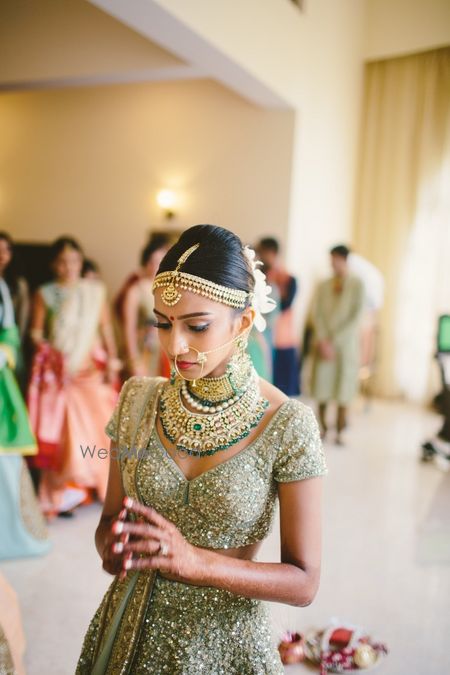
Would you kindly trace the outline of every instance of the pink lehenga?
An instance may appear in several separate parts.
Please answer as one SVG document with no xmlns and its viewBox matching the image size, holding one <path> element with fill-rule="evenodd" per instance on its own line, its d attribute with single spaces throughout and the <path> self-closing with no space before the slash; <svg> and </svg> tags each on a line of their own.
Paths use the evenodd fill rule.
<svg viewBox="0 0 450 675">
<path fill-rule="evenodd" d="M 104 285 L 96 280 L 81 279 L 71 287 L 64 287 L 56 283 L 45 284 L 40 290 L 47 309 L 46 341 L 41 342 L 34 356 L 28 396 L 30 418 L 40 451 L 31 461 L 33 466 L 41 469 L 39 496 L 42 510 L 49 515 L 70 509 L 89 498 L 91 489 L 95 489 L 99 499 L 103 501 L 106 493 L 109 465 L 108 455 L 105 451 L 110 442 L 103 429 L 117 398 L 117 392 L 105 379 L 106 354 L 102 346 L 99 330 L 101 312 L 105 297 Z"/>
</svg>

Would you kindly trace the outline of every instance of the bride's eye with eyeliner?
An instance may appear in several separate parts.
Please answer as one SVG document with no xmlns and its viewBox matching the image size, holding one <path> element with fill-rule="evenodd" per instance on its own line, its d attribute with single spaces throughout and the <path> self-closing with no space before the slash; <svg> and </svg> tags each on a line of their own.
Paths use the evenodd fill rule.
<svg viewBox="0 0 450 675">
<path fill-rule="evenodd" d="M 209 326 L 209 324 L 205 324 L 203 325 L 196 325 L 188 326 L 191 331 L 196 332 L 203 332 L 207 330 Z"/>
<path fill-rule="evenodd" d="M 155 321 L 153 324 L 154 327 L 158 329 L 167 330 L 171 328 L 171 324 L 158 321 Z"/>
</svg>

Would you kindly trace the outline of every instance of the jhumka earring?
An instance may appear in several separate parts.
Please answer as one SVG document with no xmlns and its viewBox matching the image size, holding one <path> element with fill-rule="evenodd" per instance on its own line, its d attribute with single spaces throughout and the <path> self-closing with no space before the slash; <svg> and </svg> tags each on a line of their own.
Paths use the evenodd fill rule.
<svg viewBox="0 0 450 675">
<path fill-rule="evenodd" d="M 247 351 L 248 343 L 248 331 L 247 331 L 236 339 L 236 348 L 227 365 L 226 374 L 234 393 L 239 395 L 245 388 L 252 366 L 251 360 Z"/>
</svg>

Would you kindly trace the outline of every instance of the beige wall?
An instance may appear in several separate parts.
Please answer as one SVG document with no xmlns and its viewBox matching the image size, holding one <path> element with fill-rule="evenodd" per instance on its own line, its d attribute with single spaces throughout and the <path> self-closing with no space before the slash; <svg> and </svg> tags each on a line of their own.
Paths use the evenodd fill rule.
<svg viewBox="0 0 450 675">
<path fill-rule="evenodd" d="M 339 240 L 350 240 L 351 232 L 362 85 L 365 18 L 365 3 L 360 0 L 313 0 L 305 3 L 305 11 L 301 12 L 287 0 L 231 0 L 227 2 L 215 0 L 138 0 L 141 6 L 158 5 L 184 23 L 233 62 L 252 74 L 290 104 L 296 112 L 296 128 L 288 225 L 288 246 L 285 254 L 289 267 L 301 279 L 300 317 L 306 312 L 313 287 L 318 277 L 328 271 L 327 247 Z M 91 0 L 116 14 L 127 9 L 119 0 Z M 191 50 L 190 57 L 195 64 L 195 50 Z"/>
<path fill-rule="evenodd" d="M 248 74 L 296 112 L 291 174 L 285 165 L 289 154 L 288 143 L 292 130 L 290 113 L 259 111 L 217 86 L 211 104 L 212 83 L 125 88 L 43 94 L 29 99 L 17 97 L 18 121 L 36 129 L 27 148 L 19 129 L 17 138 L 18 160 L 10 149 L 15 176 L 8 180 L 3 166 L 0 188 L 8 217 L 17 226 L 24 227 L 26 206 L 16 192 L 26 182 L 30 194 L 36 189 L 31 178 L 24 178 L 28 152 L 30 166 L 39 165 L 45 143 L 56 159 L 46 161 L 35 183 L 44 191 L 44 177 L 52 175 L 66 144 L 72 158 L 63 175 L 75 180 L 78 171 L 82 173 L 81 188 L 75 183 L 55 196 L 51 188 L 35 197 L 42 205 L 51 196 L 46 208 L 53 216 L 38 210 L 40 221 L 57 229 L 66 204 L 74 202 L 77 223 L 93 217 L 95 222 L 121 224 L 129 218 L 135 223 L 133 250 L 138 244 L 139 235 L 154 216 L 147 195 L 169 179 L 187 188 L 184 223 L 215 218 L 245 233 L 272 233 L 283 238 L 288 266 L 302 281 L 300 317 L 305 313 L 314 284 L 328 269 L 327 249 L 333 243 L 350 240 L 354 194 L 364 56 L 389 50 L 431 45 L 448 27 L 444 19 L 445 0 L 313 0 L 302 13 L 286 0 L 229 0 L 134 0 L 133 4 L 117 0 L 90 0 L 157 42 L 183 60 L 242 91 L 239 72 Z M 148 118 L 166 130 L 166 153 L 157 134 L 140 145 L 138 138 Z M 131 43 L 130 54 L 144 47 L 141 38 L 122 26 L 124 33 L 115 45 Z M 191 33 L 170 31 L 162 20 L 165 12 Z M 98 15 L 100 34 L 119 37 L 117 25 L 104 23 Z M 176 114 L 166 98 L 167 91 L 177 92 L 175 99 L 183 104 L 183 115 Z M 37 110 L 44 108 L 49 121 L 33 121 Z M 98 209 L 94 216 L 86 215 L 84 192 L 89 195 L 89 209 Z M 100 59 L 119 51 L 108 48 L 96 56 Z M 141 92 L 132 104 L 125 92 Z M 160 25 L 152 21 L 151 10 L 159 12 Z M 81 144 L 77 138 L 79 121 L 83 119 Z M 277 126 L 277 130 L 266 134 L 265 124 Z M 120 242 L 120 234 L 114 233 L 111 243 Z M 214 121 L 205 114 L 210 107 L 214 112 Z M 69 0 L 80 11 L 81 0 Z M 134 257 L 127 251 L 127 266 Z M 15 188 L 6 191 L 5 180 Z M 86 179 L 84 162 L 88 154 Z M 11 128 L 20 122 L 9 121 Z M 424 7 L 431 7 L 426 17 Z"/>
<path fill-rule="evenodd" d="M 301 66 L 303 82 L 298 91 L 296 142 L 294 148 L 294 157 L 289 226 L 289 249 L 287 258 L 290 268 L 300 276 L 301 300 L 299 307 L 300 324 L 304 319 L 317 281 L 329 272 L 329 248 L 339 242 L 351 243 L 353 208 L 363 76 L 362 52 L 363 42 L 364 4 L 345 1 L 337 3 L 307 2 L 305 7 L 310 9 L 308 36 L 308 51 Z"/>
<path fill-rule="evenodd" d="M 449 0 L 313 0 L 305 3 L 305 11 L 301 12 L 286 0 L 228 0 L 189 0 L 136 0 L 135 4 L 147 9 L 156 5 L 175 17 L 231 61 L 252 74 L 293 107 L 296 112 L 296 125 L 286 258 L 290 268 L 300 277 L 302 289 L 300 316 L 304 316 L 316 279 L 328 271 L 328 247 L 340 241 L 351 241 L 359 136 L 364 59 L 431 47 L 450 39 Z M 127 8 L 118 0 L 90 0 L 117 15 Z M 194 64 L 197 54 L 192 47 L 188 57 Z"/>
<path fill-rule="evenodd" d="M 431 49 L 450 44 L 450 0 L 367 0 L 367 22 L 365 46 L 365 59 L 373 60 L 403 55 Z"/>
<path fill-rule="evenodd" d="M 149 9 L 156 6 L 177 18 L 214 51 L 229 59 L 231 76 L 221 71 L 222 80 L 232 83 L 239 69 L 247 72 L 291 106 L 295 113 L 295 139 L 289 152 L 293 113 L 258 110 L 216 86 L 222 104 L 213 104 L 215 120 L 195 114 L 199 106 L 189 98 L 202 91 L 201 105 L 207 110 L 211 102 L 202 97 L 211 84 L 174 85 L 170 90 L 182 93 L 183 115 L 174 114 L 169 104 L 161 120 L 168 136 L 169 158 L 158 142 L 155 160 L 141 157 L 155 153 L 149 140 L 135 151 L 136 139 L 147 115 L 158 124 L 162 116 L 154 111 L 164 106 L 155 97 L 139 95 L 140 105 L 115 91 L 147 91 L 143 88 L 66 92 L 10 100 L 22 101 L 18 118 L 35 129 L 29 148 L 18 131 L 15 177 L 8 179 L 15 194 L 13 204 L 7 199 L 7 216 L 16 226 L 25 227 L 31 207 L 18 196 L 24 184 L 41 204 L 31 219 L 58 232 L 65 204 L 73 202 L 74 214 L 68 225 L 81 221 L 121 224 L 129 216 L 141 233 L 152 215 L 147 194 L 170 179 L 187 185 L 186 224 L 198 220 L 218 220 L 254 237 L 264 232 L 279 236 L 286 245 L 284 251 L 289 267 L 300 279 L 302 288 L 300 314 L 305 313 L 316 278 L 327 270 L 327 247 L 339 240 L 349 240 L 361 91 L 364 18 L 364 3 L 359 0 L 316 0 L 307 3 L 304 13 L 285 0 L 212 1 L 206 0 L 139 0 L 127 4 L 119 0 L 93 1 L 144 33 L 149 23 Z M 213 71 L 216 63 L 181 38 L 163 46 L 197 68 Z M 52 174 L 61 154 L 73 157 L 56 185 L 64 179 L 64 188 L 55 195 L 44 183 Z M 50 170 L 47 159 L 36 179 L 24 178 L 25 164 L 38 165 L 43 152 L 37 150 L 38 144 L 54 157 Z M 107 45 L 113 44 L 116 27 L 97 16 L 99 35 L 108 36 Z M 138 49 L 140 37 L 125 33 L 122 40 Z M 82 14 L 80 0 L 69 0 L 73 11 Z M 84 177 L 85 144 L 89 149 L 88 175 Z M 115 154 L 108 143 L 108 132 L 118 146 Z M 67 184 L 82 172 L 81 186 Z M 125 190 L 115 172 L 125 172 Z M 63 30 L 64 17 L 59 16 L 57 34 Z M 121 241 L 119 233 L 112 234 L 111 244 Z M 133 250 L 140 244 L 138 235 L 133 235 Z M 82 210 L 88 202 L 90 212 L 99 209 L 92 216 Z M 114 186 L 112 195 L 103 194 L 109 185 Z M 134 174 L 131 184 L 125 167 Z M 83 129 L 81 143 L 77 137 L 78 129 Z M 106 262 L 110 263 L 114 255 L 111 249 Z M 87 28 L 80 17 L 75 24 Z M 137 114 L 140 120 L 135 130 L 134 119 Z M 134 257 L 127 252 L 127 266 Z M 270 132 L 266 125 L 278 127 Z M 201 128 L 208 130 L 206 140 Z M 162 87 L 151 91 L 169 91 Z M 51 203 L 44 205 L 50 193 Z M 291 159 L 291 170 L 285 165 Z"/>
<path fill-rule="evenodd" d="M 177 188 L 182 200 L 179 217 L 174 220 L 172 227 L 185 227 L 198 222 L 212 222 L 234 229 L 247 240 L 275 231 L 285 240 L 288 212 L 293 126 L 293 113 L 286 111 L 265 111 L 254 107 L 214 82 L 192 82 L 130 85 L 43 92 L 12 93 L 0 95 L 0 228 L 9 229 L 18 240 L 48 241 L 63 233 L 72 233 L 79 237 L 87 252 L 100 263 L 105 277 L 113 291 L 135 264 L 139 250 L 151 226 L 160 227 L 164 220 L 155 202 L 156 190 L 167 186 Z"/>
</svg>

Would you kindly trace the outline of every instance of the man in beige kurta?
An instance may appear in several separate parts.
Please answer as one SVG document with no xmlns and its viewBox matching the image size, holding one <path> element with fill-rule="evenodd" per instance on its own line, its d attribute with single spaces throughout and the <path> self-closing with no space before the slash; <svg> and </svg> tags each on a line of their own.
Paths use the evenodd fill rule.
<svg viewBox="0 0 450 675">
<path fill-rule="evenodd" d="M 323 437 L 327 432 L 326 415 L 327 402 L 336 401 L 338 407 L 337 420 L 337 443 L 341 443 L 341 434 L 346 425 L 347 408 L 357 390 L 359 359 L 359 325 L 364 302 L 364 291 L 362 282 L 356 277 L 349 274 L 347 260 L 349 249 L 344 246 L 337 246 L 331 250 L 331 260 L 334 276 L 319 286 L 314 305 L 313 318 L 316 342 L 313 371 L 312 392 L 319 405 L 319 415 Z"/>
</svg>

